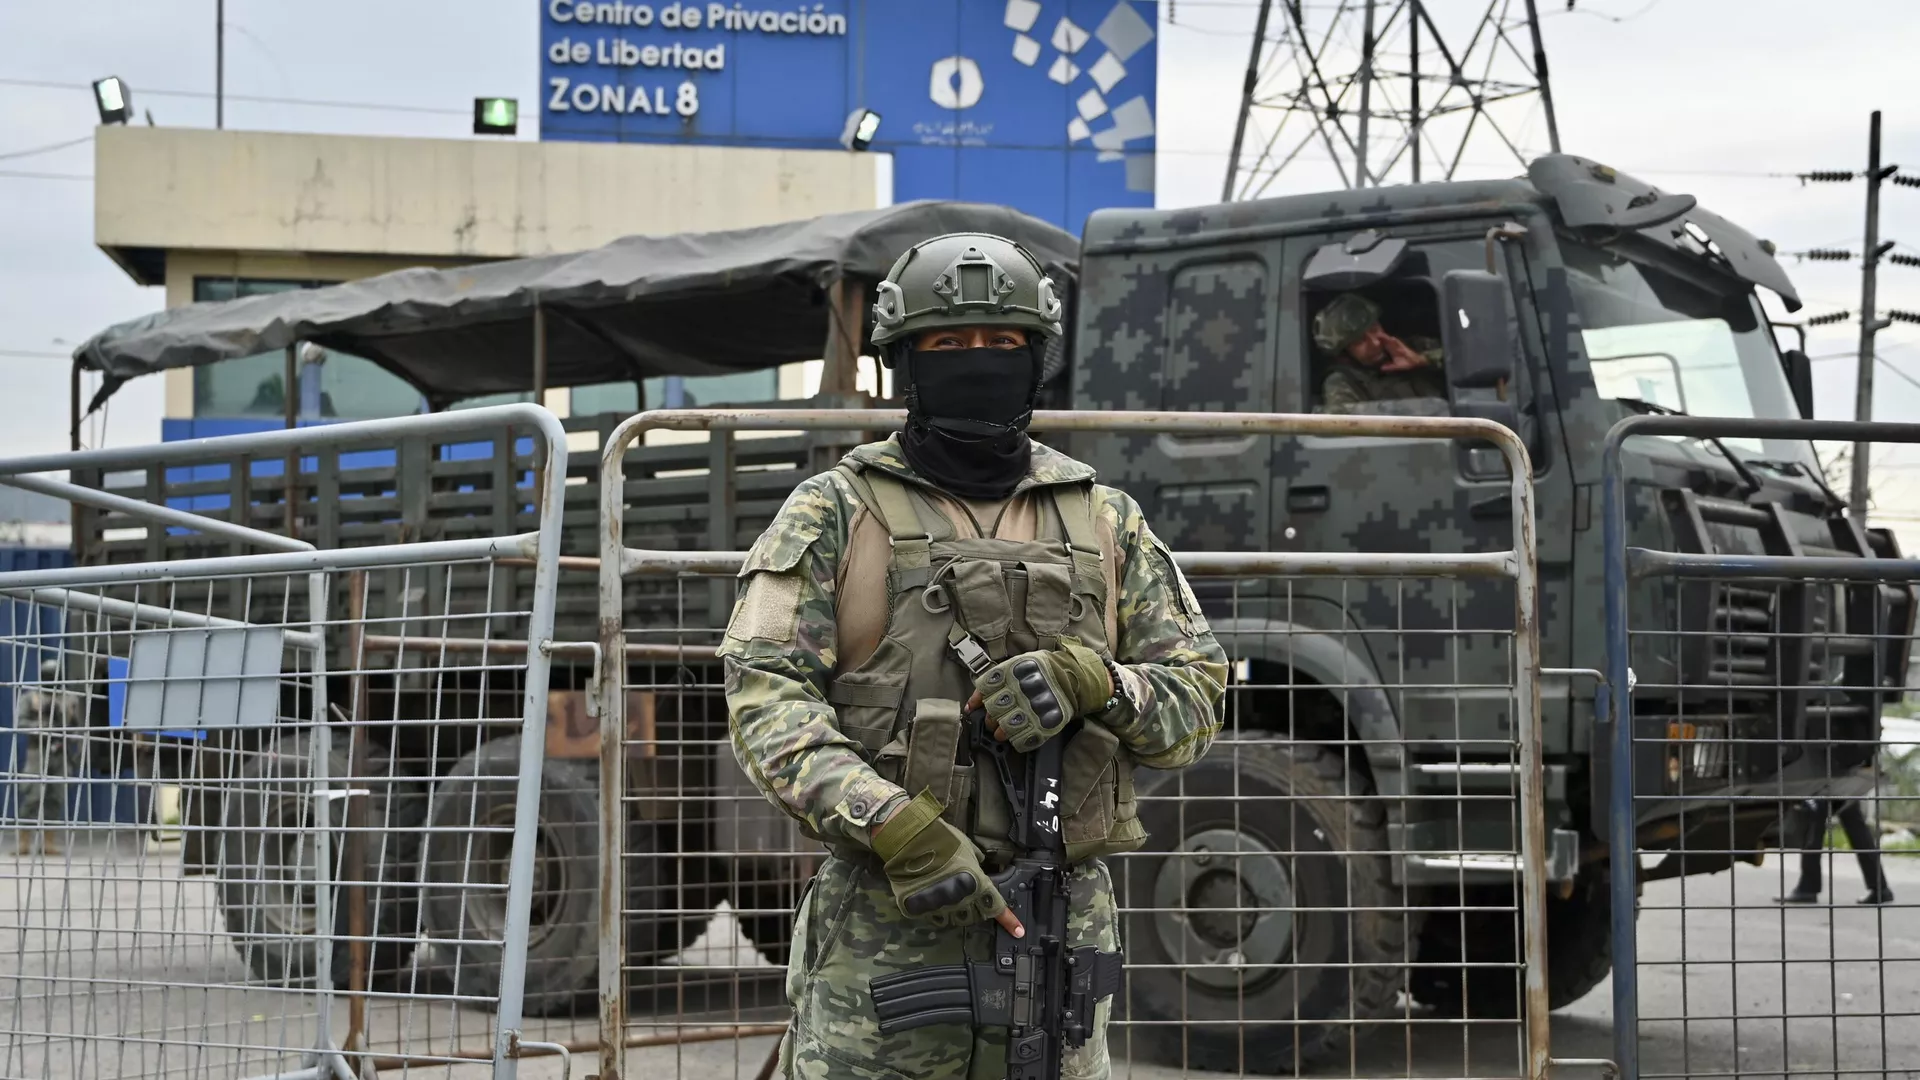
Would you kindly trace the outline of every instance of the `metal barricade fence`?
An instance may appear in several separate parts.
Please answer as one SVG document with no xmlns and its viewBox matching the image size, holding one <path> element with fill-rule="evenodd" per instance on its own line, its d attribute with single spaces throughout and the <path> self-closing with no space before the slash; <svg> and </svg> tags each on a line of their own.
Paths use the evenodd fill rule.
<svg viewBox="0 0 1920 1080">
<path fill-rule="evenodd" d="M 1920 885 L 1902 854 L 1920 820 L 1914 734 L 1883 727 L 1883 712 L 1904 698 L 1920 560 L 1902 558 L 1894 536 L 1847 515 L 1820 477 L 1809 441 L 1920 443 L 1920 425 L 1641 416 L 1616 424 L 1605 440 L 1604 516 L 1609 699 L 1616 704 L 1595 735 L 1596 752 L 1605 752 L 1613 892 L 1615 1054 L 1621 1076 L 1911 1076 L 1920 1063 L 1912 1028 L 1920 1013 L 1920 931 L 1908 894 Z M 1739 482 L 1661 480 L 1662 462 L 1622 455 L 1628 439 L 1652 436 L 1694 440 L 1728 458 Z M 1865 905 L 1856 905 L 1849 846 L 1859 861 Z"/>
<path fill-rule="evenodd" d="M 19 1077 L 355 1078 L 394 1068 L 412 1075 L 515 1075 L 520 1058 L 564 1048 L 529 1037 L 521 1016 L 545 1004 L 522 990 L 543 975 L 527 961 L 533 913 L 549 902 L 555 859 L 537 834 L 542 785 L 565 440 L 557 422 L 542 408 L 509 408 L 0 462 L 0 483 L 34 472 L 178 461 L 230 447 L 265 456 L 392 433 L 462 433 L 510 422 L 540 442 L 539 529 L 528 535 L 317 551 L 300 541 L 46 479 L 25 478 L 28 485 L 170 529 L 190 528 L 268 550 L 262 554 L 0 574 L 11 666 L 0 678 L 16 715 L 0 779 L 0 1076 Z M 531 566 L 530 589 L 504 587 Z"/>
<path fill-rule="evenodd" d="M 1512 470 L 1513 537 L 1507 550 L 1456 554 L 1183 553 L 1175 557 L 1192 580 L 1213 582 L 1207 614 L 1234 664 L 1226 728 L 1203 760 L 1181 772 L 1137 773 L 1139 811 L 1151 834 L 1146 850 L 1110 859 L 1129 967 L 1108 1039 L 1117 1075 L 1168 1075 L 1167 1064 L 1266 1074 L 1302 1069 L 1332 1075 L 1546 1076 L 1548 1058 L 1543 916 L 1548 879 L 1569 885 L 1578 869 L 1578 838 L 1544 828 L 1531 478 L 1524 448 L 1508 429 L 1474 420 L 1191 413 L 1036 413 L 1036 432 L 1382 435 L 1487 441 L 1500 449 Z M 728 610 L 712 594 L 743 565 L 742 552 L 642 550 L 625 544 L 627 450 L 645 430 L 892 431 L 900 412 L 686 410 L 644 413 L 622 424 L 603 448 L 600 677 L 602 850 L 621 854 L 602 868 L 600 1076 L 768 1076 L 787 1017 L 786 975 L 795 905 L 823 855 L 741 775 L 730 743 L 722 674 L 714 656 Z"/>
</svg>

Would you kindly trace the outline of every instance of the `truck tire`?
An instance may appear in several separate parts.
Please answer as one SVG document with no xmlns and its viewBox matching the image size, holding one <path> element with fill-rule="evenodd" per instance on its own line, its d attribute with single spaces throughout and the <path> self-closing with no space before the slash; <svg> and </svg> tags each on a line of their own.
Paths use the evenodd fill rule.
<svg viewBox="0 0 1920 1080">
<path fill-rule="evenodd" d="M 1517 1017 L 1521 1014 L 1518 969 L 1445 967 L 1457 963 L 1514 965 L 1516 937 L 1513 912 L 1435 912 L 1427 918 L 1417 952 L 1420 964 L 1410 975 L 1411 997 L 1445 1015 L 1492 1019 Z M 1610 878 L 1603 867 L 1594 867 L 1576 877 L 1571 895 L 1563 898 L 1549 891 L 1547 906 L 1547 987 L 1550 1010 L 1562 1009 L 1585 996 L 1611 973 L 1611 907 Z M 1469 891 L 1469 905 L 1513 907 L 1511 888 Z"/>
<path fill-rule="evenodd" d="M 1349 772 L 1338 748 L 1304 743 L 1254 743 L 1224 738 L 1201 760 L 1179 774 L 1142 771 L 1137 780 L 1151 850 L 1120 859 L 1121 907 L 1134 909 L 1125 922 L 1129 974 L 1123 1007 L 1132 1018 L 1159 1022 L 1135 1031 L 1155 1040 L 1161 1053 L 1194 1069 L 1267 1072 L 1304 1066 L 1367 1038 L 1365 1021 L 1387 1016 L 1405 981 L 1404 964 L 1414 929 L 1390 877 L 1385 808 L 1364 776 Z M 1221 966 L 1237 952 L 1245 966 Z M 1257 855 L 1217 855 L 1236 850 Z"/>
<path fill-rule="evenodd" d="M 429 888 L 425 906 L 427 927 L 434 938 L 465 943 L 438 947 L 433 968 L 451 978 L 455 994 L 497 997 L 506 919 L 506 895 L 522 738 L 516 734 L 486 742 L 460 759 L 440 782 L 433 798 L 427 854 Z M 598 762 L 545 758 L 542 767 L 523 1005 L 529 1016 L 564 1012 L 580 1006 L 597 988 L 599 909 Z M 668 896 L 695 892 L 673 885 L 672 869 L 655 856 L 652 830 L 629 827 L 626 854 L 628 955 L 644 962 L 675 953 L 705 925 L 708 915 L 692 913 Z"/>
<path fill-rule="evenodd" d="M 218 901 L 235 947 L 257 979 L 275 985 L 310 984 L 318 975 L 317 917 L 313 889 L 316 878 L 310 732 L 278 737 L 247 759 L 236 778 L 243 785 L 218 799 L 221 826 L 211 857 Z M 370 980 L 404 970 L 418 934 L 419 890 L 416 884 L 421 825 L 426 815 L 426 798 L 419 784 L 394 778 L 386 750 L 371 748 L 367 777 L 353 780 L 353 787 L 368 790 L 370 820 L 378 831 L 368 834 L 372 927 L 377 938 L 367 953 Z M 331 982 L 340 989 L 348 986 L 352 958 L 343 870 L 344 799 L 329 799 L 329 863 L 333 868 Z M 329 777 L 352 777 L 350 750 L 345 732 L 333 733 L 327 767 Z"/>
</svg>

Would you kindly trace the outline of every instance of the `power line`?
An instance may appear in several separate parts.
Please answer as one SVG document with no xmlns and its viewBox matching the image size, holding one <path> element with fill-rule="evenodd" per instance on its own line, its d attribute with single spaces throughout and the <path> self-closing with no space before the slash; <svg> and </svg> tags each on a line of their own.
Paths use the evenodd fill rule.
<svg viewBox="0 0 1920 1080">
<path fill-rule="evenodd" d="M 90 174 L 74 174 L 0 170 L 0 178 L 13 179 L 27 179 L 81 181 L 91 181 L 95 178 Z"/>
<path fill-rule="evenodd" d="M 442 115 L 469 116 L 472 110 L 373 102 L 294 98 L 232 94 L 223 95 L 225 100 L 256 103 Z M 27 79 L 0 78 L 0 85 L 33 88 L 91 91 L 90 84 Z M 141 87 L 136 90 L 143 95 L 211 100 L 217 96 L 211 92 L 168 89 L 153 89 Z"/>
<path fill-rule="evenodd" d="M 93 135 L 89 134 L 81 137 L 60 142 L 22 150 L 0 153 L 0 160 L 7 160 L 33 156 L 87 143 L 92 141 Z"/>
<path fill-rule="evenodd" d="M 223 95 L 227 101 L 323 108 L 358 109 L 368 111 L 469 117 L 472 110 L 407 104 L 230 94 Z M 1667 168 L 1640 168 L 1624 165 L 1621 170 L 1636 175 L 1657 176 L 1661 175 L 1747 179 L 1793 179 L 1802 174 L 1777 171 Z M 0 78 L 0 86 L 68 90 L 90 92 L 89 84 L 29 79 Z M 1225 150 L 1156 146 L 1155 153 L 1162 155 L 1223 158 L 1229 155 Z M 137 88 L 139 93 L 154 96 L 212 100 L 216 95 L 205 91 Z M 88 136 L 82 139 L 20 153 L 45 152 L 92 138 Z M 1460 162 L 1464 166 L 1479 169 L 1503 167 L 1488 163 Z M 1303 155 L 1296 160 L 1328 164 L 1334 160 Z M 1252 3 L 1218 3 L 1210 6 L 1252 8 Z M 37 175 L 32 178 L 50 179 L 52 175 Z M 1332 9 L 1340 5 L 1320 5 Z M 91 177 L 59 177 L 87 179 Z"/>
<path fill-rule="evenodd" d="M 1557 12 L 1551 12 L 1541 18 L 1570 14 L 1587 15 L 1617 24 L 1622 24 L 1639 19 L 1658 6 L 1663 0 L 1649 0 L 1641 8 L 1627 15 L 1617 16 L 1591 10 L 1576 8 L 1570 2 L 1567 9 Z"/>
<path fill-rule="evenodd" d="M 1875 361 L 1904 381 L 1920 389 L 1920 380 L 1895 365 L 1886 358 L 1875 354 Z"/>
</svg>

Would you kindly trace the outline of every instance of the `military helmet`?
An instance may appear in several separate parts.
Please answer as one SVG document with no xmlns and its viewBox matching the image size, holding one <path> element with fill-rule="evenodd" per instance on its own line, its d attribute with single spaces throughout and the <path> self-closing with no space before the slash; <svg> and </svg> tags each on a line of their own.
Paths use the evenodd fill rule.
<svg viewBox="0 0 1920 1080">
<path fill-rule="evenodd" d="M 1368 329 L 1380 321 L 1380 308 L 1373 301 L 1356 293 L 1348 292 L 1335 297 L 1314 316 L 1312 324 L 1312 338 L 1317 347 L 1329 354 L 1339 355 L 1365 334 Z"/>
<path fill-rule="evenodd" d="M 881 347 L 927 330 L 946 327 L 991 326 L 1019 327 L 1056 342 L 1061 336 L 1062 305 L 1038 261 L 1015 241 L 985 233 L 950 233 L 920 242 L 901 255 L 877 289 L 872 342 Z"/>
</svg>

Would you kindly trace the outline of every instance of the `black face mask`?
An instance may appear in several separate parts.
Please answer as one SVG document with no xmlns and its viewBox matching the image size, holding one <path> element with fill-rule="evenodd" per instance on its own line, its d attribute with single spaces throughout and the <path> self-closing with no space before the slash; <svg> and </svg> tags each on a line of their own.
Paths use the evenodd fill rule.
<svg viewBox="0 0 1920 1080">
<path fill-rule="evenodd" d="M 1020 349 L 978 349 L 907 352 L 904 362 L 909 380 L 908 421 L 901 440 L 909 464 L 929 479 L 963 498 L 1005 499 L 1029 470 L 1031 444 L 1026 432 L 1039 377 L 1038 350 L 1031 345 Z"/>
</svg>

